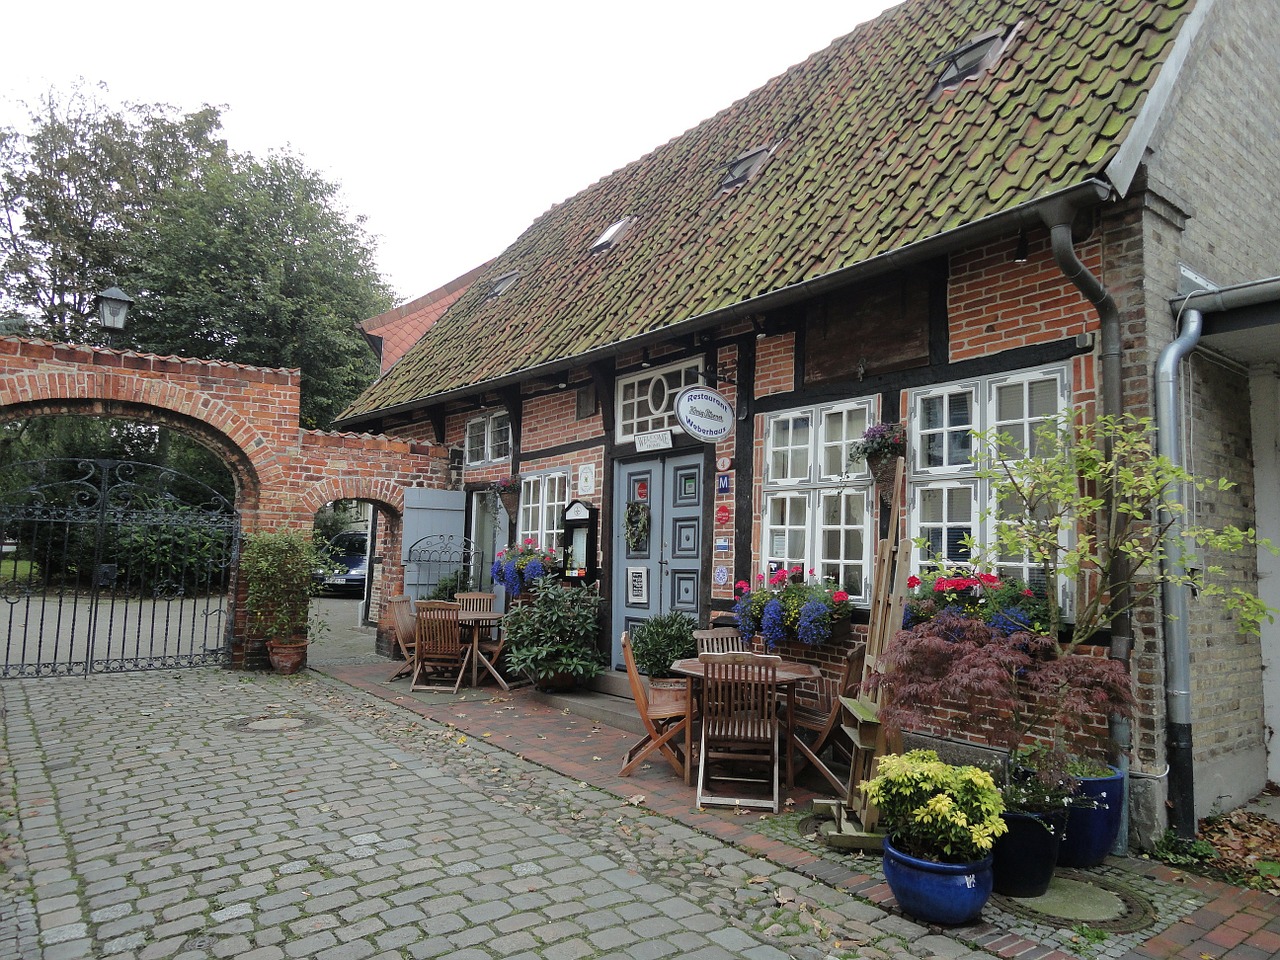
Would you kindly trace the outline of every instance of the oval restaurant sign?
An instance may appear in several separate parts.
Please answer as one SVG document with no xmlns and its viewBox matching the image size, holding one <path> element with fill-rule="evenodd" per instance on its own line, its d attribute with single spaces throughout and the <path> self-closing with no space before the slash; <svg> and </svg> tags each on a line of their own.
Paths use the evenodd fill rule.
<svg viewBox="0 0 1280 960">
<path fill-rule="evenodd" d="M 715 442 L 727 437 L 732 430 L 734 421 L 733 409 L 726 399 L 714 389 L 703 386 L 692 386 L 681 391 L 675 400 L 675 413 L 678 421 L 688 434 L 705 442 Z"/>
</svg>

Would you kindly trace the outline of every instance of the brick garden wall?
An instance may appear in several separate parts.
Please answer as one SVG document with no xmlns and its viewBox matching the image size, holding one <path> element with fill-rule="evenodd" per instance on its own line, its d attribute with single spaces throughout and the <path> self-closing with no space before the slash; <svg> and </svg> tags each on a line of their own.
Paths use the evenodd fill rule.
<svg viewBox="0 0 1280 960">
<path fill-rule="evenodd" d="M 299 527 L 310 529 L 316 510 L 336 498 L 360 499 L 375 503 L 385 520 L 380 533 L 382 596 L 401 592 L 400 535 L 405 486 L 444 487 L 447 483 L 447 458 L 442 448 L 407 439 L 301 430 L 298 425 L 300 372 L 5 337 L 0 339 L 0 423 L 37 416 L 84 415 L 116 417 L 178 429 L 220 453 L 236 481 L 236 503 L 244 532 Z M 238 601 L 232 628 L 233 659 L 236 666 L 260 666 L 260 649 L 246 649 L 243 604 Z M 391 619 L 379 616 L 379 635 L 386 644 L 392 629 Z"/>
</svg>

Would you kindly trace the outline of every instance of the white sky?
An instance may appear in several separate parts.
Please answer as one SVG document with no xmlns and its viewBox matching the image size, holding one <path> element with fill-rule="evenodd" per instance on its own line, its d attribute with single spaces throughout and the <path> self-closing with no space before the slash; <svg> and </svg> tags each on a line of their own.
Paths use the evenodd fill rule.
<svg viewBox="0 0 1280 960">
<path fill-rule="evenodd" d="M 378 239 L 378 264 L 403 301 L 429 292 L 502 251 L 543 211 L 721 109 L 892 4 L 892 0 L 801 0 L 797 3 L 660 0 L 634 5 L 562 0 L 454 3 L 370 0 L 343 4 L 231 0 L 215 4 L 110 0 L 16 3 L 5 11 L 6 50 L 0 57 L 0 125 L 23 125 L 22 101 L 51 87 L 68 90 L 76 77 L 105 82 L 116 99 L 168 103 L 189 111 L 207 103 L 224 106 L 224 135 L 234 148 L 261 154 L 285 145 L 342 187 L 346 204 Z M 103 52 L 106 43 L 120 44 L 119 53 Z"/>
</svg>

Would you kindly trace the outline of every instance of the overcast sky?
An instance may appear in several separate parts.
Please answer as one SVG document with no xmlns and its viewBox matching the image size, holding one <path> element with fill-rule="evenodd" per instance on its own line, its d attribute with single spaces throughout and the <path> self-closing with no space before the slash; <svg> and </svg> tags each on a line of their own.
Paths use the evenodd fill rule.
<svg viewBox="0 0 1280 960">
<path fill-rule="evenodd" d="M 224 106 L 224 134 L 234 148 L 262 154 L 288 146 L 341 187 L 347 205 L 378 239 L 378 264 L 403 301 L 431 291 L 502 251 L 544 210 L 701 121 L 892 4 L 891 0 L 802 0 L 794 4 L 660 0 L 629 6 L 574 0 L 471 3 L 291 3 L 233 0 L 216 4 L 67 0 L 57 3 L 11 3 L 5 14 L 6 45 L 0 64 L 0 124 L 22 124 L 20 103 L 51 87 L 67 90 L 77 77 L 108 84 L 112 98 L 167 103 L 191 111 L 206 103 Z"/>
</svg>

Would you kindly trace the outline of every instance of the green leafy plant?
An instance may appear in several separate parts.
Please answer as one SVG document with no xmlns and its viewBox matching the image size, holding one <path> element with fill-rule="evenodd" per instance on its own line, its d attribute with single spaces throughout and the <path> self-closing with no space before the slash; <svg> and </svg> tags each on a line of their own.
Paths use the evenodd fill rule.
<svg viewBox="0 0 1280 960">
<path fill-rule="evenodd" d="M 538 683 L 566 674 L 578 682 L 594 677 L 603 670 L 604 656 L 597 648 L 600 596 L 596 586 L 567 585 L 550 576 L 536 582 L 532 600 L 515 607 L 503 619 L 507 663 L 510 668 L 525 674 Z"/>
<path fill-rule="evenodd" d="M 1217 529 L 1188 521 L 1187 509 L 1178 496 L 1180 489 L 1228 491 L 1235 485 L 1227 479 L 1200 479 L 1155 451 L 1151 419 L 1129 415 L 1086 418 L 1082 412 L 1071 410 L 1040 423 L 1026 440 L 997 431 L 976 434 L 981 476 L 990 480 L 998 511 L 988 512 L 995 521 L 995 537 L 985 549 L 973 544 L 975 562 L 992 566 L 1009 557 L 1025 557 L 1047 586 L 1045 632 L 1065 638 L 1067 653 L 1109 626 L 1116 617 L 1146 603 L 1168 582 L 1188 584 L 1204 595 L 1217 596 L 1243 632 L 1256 634 L 1273 613 L 1251 590 L 1233 585 L 1219 557 L 1258 546 L 1273 549 L 1251 529 L 1227 525 Z M 1056 586 L 1060 581 L 1075 585 L 1076 604 L 1069 619 L 1059 603 Z M 1172 556 L 1163 534 L 1181 524 L 1182 532 Z"/>
<path fill-rule="evenodd" d="M 651 515 L 650 507 L 647 502 L 639 500 L 633 500 L 627 502 L 624 513 L 624 537 L 629 550 L 634 551 L 648 538 L 650 529 Z"/>
<path fill-rule="evenodd" d="M 1001 816 L 1004 808 L 1001 794 L 990 773 L 975 766 L 960 766 L 944 763 L 933 750 L 914 750 L 904 754 L 890 754 L 880 758 L 877 775 L 860 786 L 879 810 L 880 822 L 890 834 L 896 847 L 913 857 L 946 863 L 967 863 L 984 859 L 991 851 L 994 840 L 1008 830 Z"/>
<path fill-rule="evenodd" d="M 671 664 L 676 660 L 697 656 L 697 646 L 693 633 L 697 622 L 691 617 L 679 611 L 672 611 L 667 613 L 654 616 L 638 624 L 631 633 L 631 646 L 638 670 L 652 677 L 667 677 L 671 675 Z"/>
<path fill-rule="evenodd" d="M 901 456 L 905 452 L 906 442 L 905 426 L 900 423 L 877 423 L 867 427 L 862 437 L 849 445 L 849 462 L 852 466 L 864 461 Z"/>
<path fill-rule="evenodd" d="M 247 535 L 242 542 L 238 570 L 246 588 L 245 601 L 251 630 L 254 636 L 275 643 L 302 643 L 308 640 L 309 600 L 318 593 L 320 582 L 316 574 L 331 567 L 327 553 L 311 534 L 293 530 L 276 532 L 260 532 Z M 313 623 L 311 632 L 315 634 L 322 625 Z"/>
<path fill-rule="evenodd" d="M 463 570 L 459 568 L 441 578 L 425 599 L 432 600 L 442 600 L 453 601 L 458 592 L 465 592 L 469 585 L 469 581 Z"/>
<path fill-rule="evenodd" d="M 1202 865 L 1215 857 L 1216 851 L 1212 844 L 1202 839 L 1188 840 L 1178 836 L 1174 830 L 1168 829 L 1156 843 L 1153 852 L 1157 859 L 1174 866 L 1193 866 Z"/>
</svg>

